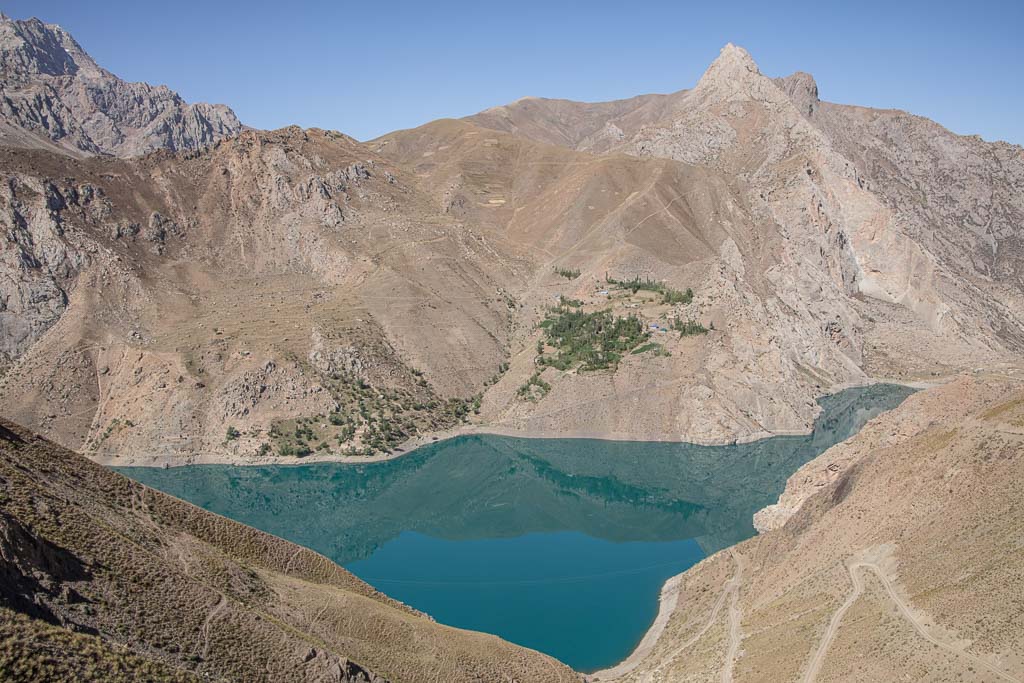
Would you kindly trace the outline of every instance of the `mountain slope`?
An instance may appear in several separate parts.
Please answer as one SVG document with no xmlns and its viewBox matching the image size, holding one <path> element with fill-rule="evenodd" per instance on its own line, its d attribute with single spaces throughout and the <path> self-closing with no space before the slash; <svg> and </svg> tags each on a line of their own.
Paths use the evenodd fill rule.
<svg viewBox="0 0 1024 683">
<path fill-rule="evenodd" d="M 661 636 L 624 666 L 595 676 L 601 681 L 862 681 L 1024 681 L 1024 623 L 1020 603 L 1024 549 L 1020 536 L 1021 496 L 1024 491 L 1024 386 L 1018 376 L 964 376 L 947 385 L 917 393 L 894 410 L 875 419 L 853 438 L 828 450 L 792 476 L 779 502 L 756 517 L 763 534 L 709 558 L 669 583 L 670 600 Z"/>
<path fill-rule="evenodd" d="M 441 120 L 363 144 L 329 130 L 247 131 L 199 150 L 125 159 L 71 159 L 48 150 L 0 149 L 0 240 L 0 412 L 105 462 L 254 461 L 383 453 L 435 433 L 471 428 L 509 434 L 727 442 L 811 429 L 821 394 L 871 377 L 921 379 L 1017 361 L 1024 344 L 1019 260 L 1020 148 L 955 138 L 914 119 L 823 104 L 809 75 L 769 80 L 742 49 L 728 45 L 694 89 L 602 105 L 528 99 L 472 121 Z M 585 362 L 604 320 L 634 330 L 600 363 Z M 612 146 L 585 142 L 610 121 L 624 133 Z M 582 321 L 574 341 L 552 336 L 560 321 Z M 904 152 L 881 152 L 898 126 L 906 126 Z M 962 162 L 968 170 L 961 190 L 950 174 Z M 935 197 L 919 202 L 912 188 L 925 187 Z M 973 215 L 986 228 L 961 229 Z M 933 164 L 943 182 L 928 180 Z"/>
<path fill-rule="evenodd" d="M 776 277 L 796 290 L 810 290 L 824 283 L 829 306 L 838 315 L 826 325 L 865 355 L 852 360 L 873 373 L 898 373 L 907 356 L 925 353 L 920 367 L 950 365 L 962 356 L 991 357 L 990 353 L 1021 348 L 1023 287 L 1018 265 L 1024 218 L 1024 150 L 1017 146 L 954 135 L 933 122 L 903 113 L 821 102 L 814 78 L 804 72 L 773 80 L 762 75 L 746 51 L 729 44 L 694 89 L 670 95 L 670 103 L 655 111 L 639 103 L 559 103 L 559 107 L 528 106 L 528 100 L 484 112 L 470 119 L 504 130 L 512 120 L 519 134 L 580 149 L 588 147 L 572 137 L 537 134 L 576 111 L 601 112 L 602 120 L 590 127 L 627 115 L 639 124 L 609 150 L 647 157 L 670 158 L 719 170 L 729 178 L 744 180 L 751 209 L 780 226 L 789 262 Z M 532 115 L 540 121 L 531 126 L 521 122 Z M 491 113 L 508 110 L 501 118 Z"/>
<path fill-rule="evenodd" d="M 195 149 L 236 134 L 242 127 L 234 113 L 225 105 L 188 104 L 167 87 L 125 82 L 98 66 L 72 37 L 58 25 L 41 23 L 38 19 L 14 20 L 0 16 L 0 143 L 12 146 L 52 149 L 79 156 L 83 154 L 106 154 L 124 157 L 140 155 L 156 149 L 184 150 Z"/>
<path fill-rule="evenodd" d="M 1008 246 L 1012 258 L 1021 237 L 1020 193 L 1024 185 L 1024 155 L 1019 148 L 957 137 L 924 120 L 881 115 L 875 119 L 904 120 L 915 133 L 903 135 L 895 146 L 849 123 L 856 119 L 853 109 L 816 103 L 817 86 L 806 75 L 775 82 L 763 76 L 745 51 L 728 45 L 672 120 L 646 127 L 627 146 L 637 154 L 683 159 L 749 178 L 762 208 L 795 239 L 807 242 L 801 261 L 815 263 L 840 293 L 866 299 L 868 307 L 850 303 L 840 308 L 838 324 L 856 341 L 855 331 L 888 304 L 907 309 L 922 326 L 907 340 L 904 321 L 876 325 L 885 358 L 877 359 L 880 366 L 913 350 L 940 363 L 950 363 L 956 355 L 987 356 L 991 350 L 1019 348 L 1023 323 L 1020 306 L 1021 280 L 1014 272 L 977 268 L 979 251 L 998 252 L 998 242 Z M 973 213 L 991 219 L 991 237 L 981 237 L 964 224 Z M 696 133 L 715 125 L 719 134 Z M 798 282 L 800 273 L 793 269 L 786 277 Z"/>
<path fill-rule="evenodd" d="M 490 237 L 521 251 L 531 268 L 510 289 L 523 304 L 527 335 L 514 345 L 510 373 L 484 395 L 484 417 L 490 429 L 526 430 L 535 434 L 719 441 L 783 431 L 806 431 L 816 411 L 813 399 L 823 386 L 864 379 L 849 350 L 818 328 L 824 303 L 809 305 L 798 298 L 779 306 L 781 285 L 766 276 L 785 246 L 776 228 L 752 214 L 743 186 L 717 172 L 670 160 L 576 153 L 460 122 L 442 121 L 388 135 L 369 143 L 381 154 L 412 171 L 424 194 L 432 195 L 440 208 Z M 673 355 L 625 357 L 615 373 L 543 372 L 552 393 L 536 404 L 515 400 L 515 391 L 533 370 L 539 331 L 529 324 L 540 320 L 559 294 L 582 302 L 584 312 L 608 307 L 617 315 L 636 313 L 659 327 L 670 327 L 674 320 L 700 320 L 716 329 L 710 335 L 686 338 L 656 332 L 654 340 Z M 606 283 L 607 276 L 627 280 L 640 275 L 695 294 L 692 303 L 659 306 L 660 297 L 623 291 Z M 579 276 L 568 281 L 556 273 L 557 268 L 581 271 Z"/>
<path fill-rule="evenodd" d="M 567 147 L 581 151 L 600 153 L 617 146 L 625 139 L 631 138 L 643 124 L 662 120 L 672 112 L 686 90 L 670 94 L 648 94 L 617 101 L 588 103 L 557 99 L 525 97 L 509 105 L 494 107 L 463 119 L 481 127 L 502 131 L 543 143 Z"/>
<path fill-rule="evenodd" d="M 5 680 L 57 679 L 62 668 L 81 660 L 89 680 L 110 680 L 107 675 L 185 680 L 199 679 L 336 681 L 503 680 L 573 681 L 577 675 L 549 657 L 505 643 L 496 637 L 445 627 L 379 593 L 320 555 L 148 489 L 7 422 L 0 425 L 0 672 Z M 61 654 L 54 658 L 47 648 L 60 644 Z"/>
<path fill-rule="evenodd" d="M 0 151 L 9 176 L 3 214 L 10 242 L 0 274 L 7 283 L 2 346 L 14 363 L 3 377 L 2 411 L 74 447 L 98 453 L 165 452 L 188 456 L 224 448 L 228 424 L 246 434 L 231 445 L 250 454 L 271 440 L 267 432 L 280 421 L 338 412 L 356 422 L 329 428 L 357 444 L 404 438 L 413 431 L 456 424 L 466 411 L 466 398 L 494 374 L 503 359 L 511 308 L 499 285 L 509 267 L 466 228 L 436 214 L 402 175 L 351 139 L 336 133 L 290 129 L 272 133 L 249 132 L 194 155 L 155 154 L 138 160 L 87 159 L 73 162 L 47 152 Z M 288 423 L 275 432 L 283 438 L 296 427 Z"/>
</svg>

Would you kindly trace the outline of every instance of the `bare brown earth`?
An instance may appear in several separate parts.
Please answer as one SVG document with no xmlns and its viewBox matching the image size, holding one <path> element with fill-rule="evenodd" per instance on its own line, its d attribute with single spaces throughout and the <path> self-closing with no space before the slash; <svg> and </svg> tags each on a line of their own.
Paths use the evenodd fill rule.
<svg viewBox="0 0 1024 683">
<path fill-rule="evenodd" d="M 1024 486 L 1024 377 L 1017 373 L 963 376 L 951 383 L 914 394 L 898 408 L 873 420 L 857 436 L 827 451 L 792 476 L 778 506 L 768 508 L 756 517 L 763 534 L 711 557 L 669 582 L 670 613 L 653 644 L 616 669 L 594 675 L 595 680 L 655 681 L 1017 681 L 1024 681 L 1024 643 L 1022 509 Z"/>
<path fill-rule="evenodd" d="M 544 655 L 508 644 L 496 637 L 438 625 L 428 617 L 391 600 L 320 555 L 147 488 L 5 421 L 0 433 L 0 680 L 66 680 L 73 671 L 90 680 L 110 680 L 431 681 L 578 681 L 567 667 Z"/>
</svg>

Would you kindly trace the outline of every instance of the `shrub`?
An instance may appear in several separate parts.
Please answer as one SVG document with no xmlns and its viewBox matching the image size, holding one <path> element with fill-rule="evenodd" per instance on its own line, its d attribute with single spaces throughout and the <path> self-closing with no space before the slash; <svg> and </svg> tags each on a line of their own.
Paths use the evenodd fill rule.
<svg viewBox="0 0 1024 683">
<path fill-rule="evenodd" d="M 674 329 L 680 332 L 680 337 L 693 335 L 706 334 L 709 330 L 698 322 L 691 320 L 686 321 L 676 320 L 673 326 Z"/>
<path fill-rule="evenodd" d="M 578 367 L 584 371 L 615 367 L 623 354 L 631 350 L 649 338 L 641 320 L 632 314 L 624 318 L 615 316 L 607 310 L 588 313 L 562 306 L 551 310 L 542 327 L 545 331 L 547 345 L 557 349 L 552 357 L 541 354 L 538 363 L 564 370 Z M 539 353 L 544 347 L 543 340 L 538 342 Z"/>
<path fill-rule="evenodd" d="M 669 356 L 672 354 L 659 343 L 652 342 L 643 345 L 633 350 L 631 354 L 636 355 L 642 354 L 646 352 L 653 351 L 656 356 Z"/>
<path fill-rule="evenodd" d="M 226 432 L 226 441 L 232 441 L 238 439 L 240 436 L 240 432 L 233 426 L 228 426 Z"/>
<path fill-rule="evenodd" d="M 579 269 L 574 269 L 564 268 L 558 267 L 560 268 L 556 268 L 556 273 L 561 276 L 569 280 L 573 280 L 580 276 L 581 272 Z"/>
<path fill-rule="evenodd" d="M 543 380 L 540 376 L 539 372 L 535 372 L 517 391 L 517 394 L 520 398 L 534 402 L 543 398 L 550 390 L 550 384 Z"/>
<path fill-rule="evenodd" d="M 692 289 L 688 288 L 684 291 L 677 290 L 659 281 L 654 281 L 649 278 L 642 280 L 638 275 L 630 280 L 617 280 L 606 275 L 606 282 L 620 289 L 629 290 L 634 294 L 641 290 L 650 291 L 662 294 L 662 301 L 666 304 L 687 304 L 693 301 L 694 294 Z"/>
</svg>

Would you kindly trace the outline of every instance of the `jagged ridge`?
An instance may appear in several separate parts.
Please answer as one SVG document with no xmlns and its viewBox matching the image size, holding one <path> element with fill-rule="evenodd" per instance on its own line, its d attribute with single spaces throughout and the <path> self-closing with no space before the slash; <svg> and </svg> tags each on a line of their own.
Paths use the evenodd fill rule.
<svg viewBox="0 0 1024 683">
<path fill-rule="evenodd" d="M 4 118 L 0 130 L 0 142 L 8 145 L 58 148 L 75 153 L 106 154 L 123 157 L 136 156 L 158 149 L 183 150 L 196 149 L 237 133 L 242 126 L 231 109 L 223 105 L 189 104 L 167 87 L 125 82 L 98 66 L 69 34 L 57 25 L 44 23 L 37 19 L 15 20 L 0 15 L 0 114 Z"/>
</svg>

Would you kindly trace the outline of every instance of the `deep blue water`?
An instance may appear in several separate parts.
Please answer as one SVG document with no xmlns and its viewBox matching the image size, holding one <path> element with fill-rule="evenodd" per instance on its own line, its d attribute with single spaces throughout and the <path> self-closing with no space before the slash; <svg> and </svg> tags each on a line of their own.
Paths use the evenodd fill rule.
<svg viewBox="0 0 1024 683">
<path fill-rule="evenodd" d="M 514 642 L 544 651 L 581 669 L 593 670 L 626 657 L 631 649 L 631 634 L 643 634 L 657 615 L 659 589 L 667 579 L 691 566 L 706 555 L 694 539 L 665 541 L 611 542 L 574 531 L 531 533 L 511 538 L 454 541 L 435 538 L 407 530 L 385 544 L 369 558 L 349 563 L 348 568 L 381 590 L 434 615 L 446 615 L 445 621 L 466 628 L 497 633 Z"/>
<path fill-rule="evenodd" d="M 629 655 L 657 614 L 657 598 L 664 581 L 712 553 L 754 535 L 752 513 L 776 500 L 790 474 L 828 447 L 851 436 L 870 418 L 899 404 L 912 390 L 890 384 L 848 390 L 822 399 L 823 412 L 811 435 L 774 437 L 748 444 L 709 447 L 677 443 L 465 436 L 434 444 L 392 461 L 354 465 L 326 463 L 295 466 L 192 466 L 176 468 L 117 468 L 128 476 L 197 505 L 320 551 L 386 593 L 432 615 L 442 623 L 489 632 L 555 656 L 578 670 L 591 671 L 615 664 Z"/>
</svg>

